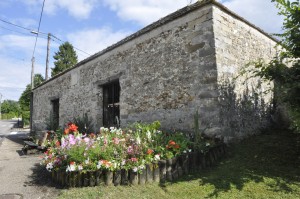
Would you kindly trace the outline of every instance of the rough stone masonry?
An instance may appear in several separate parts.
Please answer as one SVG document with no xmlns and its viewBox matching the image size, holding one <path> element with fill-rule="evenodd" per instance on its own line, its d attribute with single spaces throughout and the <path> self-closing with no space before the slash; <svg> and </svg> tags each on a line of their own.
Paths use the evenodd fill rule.
<svg viewBox="0 0 300 199">
<path fill-rule="evenodd" d="M 262 58 L 268 61 L 276 55 L 275 45 L 276 41 L 266 33 L 232 12 L 222 5 L 212 0 L 205 0 L 183 8 L 167 16 L 100 52 L 82 61 L 71 69 L 52 78 L 33 90 L 32 130 L 36 131 L 45 129 L 45 124 L 53 108 L 53 100 L 59 99 L 59 125 L 62 126 L 73 118 L 87 113 L 95 121 L 95 129 L 99 129 L 103 124 L 105 111 L 103 106 L 105 98 L 102 87 L 112 82 L 118 81 L 120 86 L 120 93 L 118 105 L 119 109 L 118 118 L 122 127 L 137 121 L 148 122 L 159 120 L 165 129 L 175 129 L 189 132 L 194 130 L 194 115 L 198 109 L 201 128 L 210 136 L 239 137 L 246 135 L 265 124 L 265 115 L 266 109 L 272 97 L 272 93 L 264 94 L 269 86 L 258 79 L 249 78 L 245 75 L 240 75 L 240 71 L 250 62 Z M 255 104 L 245 109 L 243 105 L 239 112 L 234 112 L 245 100 L 249 103 Z"/>
</svg>

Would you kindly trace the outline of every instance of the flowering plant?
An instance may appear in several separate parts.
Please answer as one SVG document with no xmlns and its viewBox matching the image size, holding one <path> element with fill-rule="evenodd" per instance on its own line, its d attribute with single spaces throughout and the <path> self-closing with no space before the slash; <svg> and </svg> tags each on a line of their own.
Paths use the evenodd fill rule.
<svg viewBox="0 0 300 199">
<path fill-rule="evenodd" d="M 160 122 L 155 122 L 151 124 L 143 124 L 139 123 L 135 124 L 129 128 L 124 130 L 112 127 L 108 128 L 101 127 L 99 133 L 82 134 L 78 131 L 78 127 L 73 123 L 68 123 L 60 139 L 57 139 L 50 143 L 50 146 L 46 152 L 41 164 L 45 166 L 48 171 L 57 170 L 64 170 L 67 172 L 78 171 L 83 172 L 91 170 L 104 169 L 112 171 L 122 169 L 131 169 L 136 172 L 138 172 L 145 168 L 146 164 L 156 163 L 160 160 L 174 157 L 188 151 L 189 140 L 181 133 L 164 133 L 158 130 L 160 126 Z"/>
</svg>

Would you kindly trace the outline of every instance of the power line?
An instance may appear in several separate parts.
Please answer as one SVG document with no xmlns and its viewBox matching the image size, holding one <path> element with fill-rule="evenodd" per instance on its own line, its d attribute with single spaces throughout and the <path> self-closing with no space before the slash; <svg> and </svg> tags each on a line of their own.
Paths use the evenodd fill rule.
<svg viewBox="0 0 300 199">
<path fill-rule="evenodd" d="M 31 59 L 32 63 L 31 76 L 31 90 L 33 90 L 34 86 L 34 64 L 35 60 L 34 55 L 36 47 L 38 36 L 38 34 L 36 36 L 33 52 L 32 55 L 32 61 Z M 38 28 L 38 32 L 39 32 L 41 22 L 44 8 L 45 0 L 43 2 L 43 3 L 41 12 L 39 22 Z"/>
<path fill-rule="evenodd" d="M 8 24 L 21 28 L 26 30 L 31 31 L 31 29 L 18 25 L 8 21 L 1 19 L 0 20 L 1 21 Z"/>
<path fill-rule="evenodd" d="M 21 32 L 7 28 L 6 27 L 0 26 L 0 28 L 10 31 L 21 34 L 29 36 L 29 35 L 32 36 L 31 34 L 27 33 Z"/>
<path fill-rule="evenodd" d="M 6 23 L 23 29 L 27 30 L 31 32 L 33 32 L 33 29 L 30 29 L 13 23 L 2 19 L 0 19 L 0 21 L 2 21 Z M 55 38 L 51 40 L 54 41 L 59 44 L 65 43 L 66 42 L 62 40 L 55 36 L 56 35 L 51 34 L 51 38 Z M 36 37 L 40 36 L 43 38 L 46 38 L 46 36 L 42 37 L 41 34 L 44 35 L 47 35 L 47 33 L 40 32 L 38 28 L 38 32 L 37 30 L 35 38 Z M 91 56 L 91 54 L 84 51 L 80 49 L 73 45 L 74 49 L 75 49 L 89 56 Z M 15 32 L 22 34 L 26 34 L 27 33 L 23 33 L 9 29 L 2 27 L 1 28 L 9 30 Z M 60 42 L 56 42 L 54 39 L 58 40 Z"/>
<path fill-rule="evenodd" d="M 43 3 L 41 12 L 39 22 L 38 29 L 38 33 L 40 29 L 40 26 L 42 18 L 44 8 L 45 0 L 43 2 Z M 38 35 L 37 33 L 36 38 L 34 48 L 32 57 L 34 57 L 34 55 L 36 47 Z"/>
</svg>

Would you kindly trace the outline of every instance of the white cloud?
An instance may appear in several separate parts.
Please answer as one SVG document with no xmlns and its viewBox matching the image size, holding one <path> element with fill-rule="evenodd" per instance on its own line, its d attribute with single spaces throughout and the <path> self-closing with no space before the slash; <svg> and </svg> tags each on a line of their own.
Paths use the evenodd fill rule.
<svg viewBox="0 0 300 199">
<path fill-rule="evenodd" d="M 7 34 L 7 35 L 0 36 L 0 52 L 3 54 L 9 51 L 14 52 L 16 55 L 18 51 L 18 56 L 27 57 L 32 56 L 35 41 L 35 37 L 31 36 L 23 36 L 11 34 Z M 45 38 L 38 38 L 35 54 L 36 56 L 40 56 L 44 54 L 45 55 L 47 42 Z"/>
<path fill-rule="evenodd" d="M 78 19 L 87 19 L 94 8 L 95 9 L 97 6 L 97 2 L 98 4 L 100 3 L 96 0 L 46 0 L 45 3 L 44 10 L 46 14 L 53 15 L 60 9 L 67 10 L 68 14 Z M 40 10 L 41 9 L 42 1 L 40 0 L 26 0 L 24 3 L 30 6 L 30 9 Z"/>
<path fill-rule="evenodd" d="M 273 4 L 270 0 L 220 0 L 223 4 L 231 10 L 235 12 L 239 15 L 248 20 L 248 21 L 261 28 L 265 31 L 269 33 L 278 33 L 281 31 L 281 27 L 283 22 L 283 18 L 282 17 L 277 15 L 278 11 L 277 7 L 276 9 L 274 2 Z"/>
<path fill-rule="evenodd" d="M 119 0 L 104 0 L 105 4 L 112 10 L 116 12 L 119 18 L 126 21 L 133 21 L 143 26 L 147 25 L 170 13 L 175 11 L 185 6 L 189 3 L 193 3 L 197 1 L 193 0 L 166 0 L 162 1 L 154 0 L 125 0 L 127 1 Z M 282 17 L 278 16 L 277 13 L 278 11 L 273 3 L 269 0 L 218 0 L 231 10 L 235 12 L 255 25 L 261 28 L 269 33 L 278 33 L 281 29 L 282 21 Z"/>
<path fill-rule="evenodd" d="M 124 1 L 120 0 L 104 0 L 105 4 L 112 10 L 115 11 L 120 18 L 126 21 L 134 21 L 138 23 L 143 26 L 147 25 L 183 7 L 187 5 L 191 2 L 195 2 L 195 0 L 162 0 L 164 1 L 156 0 L 128 0 Z"/>
<path fill-rule="evenodd" d="M 0 59 L 0 67 L 1 71 L 0 84 L 0 92 L 3 96 L 3 100 L 4 99 L 18 100 L 21 94 L 25 89 L 27 84 L 30 83 L 30 69 L 31 71 L 30 65 L 31 67 L 30 62 L 27 62 L 6 57 L 1 56 Z"/>
<path fill-rule="evenodd" d="M 90 54 L 92 54 L 96 53 L 113 44 L 119 41 L 129 35 L 132 32 L 122 30 L 116 31 L 118 32 L 113 32 L 110 28 L 106 27 L 99 29 L 91 29 L 75 32 L 67 35 L 68 40 L 77 48 L 82 50 Z M 87 55 L 75 49 L 77 53 L 79 60 L 81 60 L 88 57 Z"/>
<path fill-rule="evenodd" d="M 14 35 L 6 35 L 0 36 L 0 69 L 1 73 L 0 80 L 0 92 L 4 97 L 6 99 L 18 100 L 21 94 L 25 90 L 26 85 L 30 83 L 31 67 L 31 59 L 33 48 L 35 38 L 30 36 L 24 36 Z M 46 46 L 46 42 L 44 38 L 39 38 L 37 45 L 35 56 L 36 57 L 35 68 L 35 74 L 40 72 L 43 76 L 44 74 Z"/>
</svg>

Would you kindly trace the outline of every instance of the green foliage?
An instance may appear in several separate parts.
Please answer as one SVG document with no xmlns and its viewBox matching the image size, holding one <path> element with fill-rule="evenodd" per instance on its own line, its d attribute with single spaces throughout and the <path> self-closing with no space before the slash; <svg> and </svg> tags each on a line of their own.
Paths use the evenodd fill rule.
<svg viewBox="0 0 300 199">
<path fill-rule="evenodd" d="M 283 48 L 283 49 L 279 56 L 275 58 L 268 63 L 266 63 L 261 60 L 255 63 L 255 68 L 256 69 L 252 70 L 253 74 L 267 80 L 274 80 L 275 84 L 275 99 L 277 100 L 277 104 L 284 104 L 288 109 L 289 115 L 292 121 L 292 126 L 295 130 L 300 131 L 299 125 L 300 121 L 299 113 L 300 107 L 300 38 L 300 4 L 299 0 L 294 1 L 286 0 L 271 0 L 276 3 L 277 8 L 279 8 L 279 15 L 284 16 L 283 31 L 285 31 L 281 34 L 276 34 L 282 39 L 279 43 Z"/>
<path fill-rule="evenodd" d="M 1 105 L 1 112 L 2 114 L 9 113 L 14 113 L 12 114 L 18 113 L 19 109 L 19 105 L 18 102 L 11 100 L 4 100 Z"/>
<path fill-rule="evenodd" d="M 299 198 L 300 192 L 298 147 L 297 142 L 299 139 L 299 135 L 291 134 L 287 136 L 287 132 L 275 133 L 273 131 L 259 136 L 254 136 L 239 143 L 229 148 L 228 155 L 218 164 L 211 169 L 203 169 L 191 175 L 187 175 L 174 182 L 148 184 L 141 186 L 102 186 L 64 189 L 58 198 L 62 199 L 85 198 L 108 198 L 112 199 L 116 198 L 129 199 L 135 198 L 160 199 L 184 199 L 188 198 L 193 199 L 201 198 L 220 199 L 251 199 L 255 198 L 260 199 L 266 198 L 279 199 L 292 199 Z"/>
<path fill-rule="evenodd" d="M 292 1 L 288 0 L 272 0 L 272 2 L 275 2 L 278 9 L 279 9 L 279 13 L 277 14 L 284 16 L 284 20 L 283 27 L 284 33 L 280 34 L 276 35 L 282 38 L 282 40 L 280 43 L 287 51 L 282 54 L 284 56 L 293 58 L 300 57 L 300 4 L 299 0 Z"/>
<path fill-rule="evenodd" d="M 31 84 L 28 84 L 26 87 L 26 88 L 21 95 L 19 99 L 20 110 L 22 115 L 23 121 L 24 123 L 27 122 L 29 123 L 30 115 L 30 104 L 31 88 Z M 35 74 L 34 79 L 34 86 L 38 86 L 39 85 L 43 82 L 45 81 L 42 75 L 40 74 Z"/>
<path fill-rule="evenodd" d="M 78 127 L 78 131 L 85 134 L 85 133 L 88 134 L 95 132 L 94 129 L 94 124 L 92 118 L 89 118 L 86 112 L 82 117 L 74 117 L 73 119 L 73 123 Z"/>
<path fill-rule="evenodd" d="M 73 47 L 69 42 L 66 42 L 59 46 L 59 51 L 55 53 L 56 54 L 52 57 L 56 60 L 54 63 L 55 67 L 53 68 L 52 69 L 51 75 L 54 76 L 74 66 L 78 62 L 78 58 L 75 51 Z"/>
</svg>

